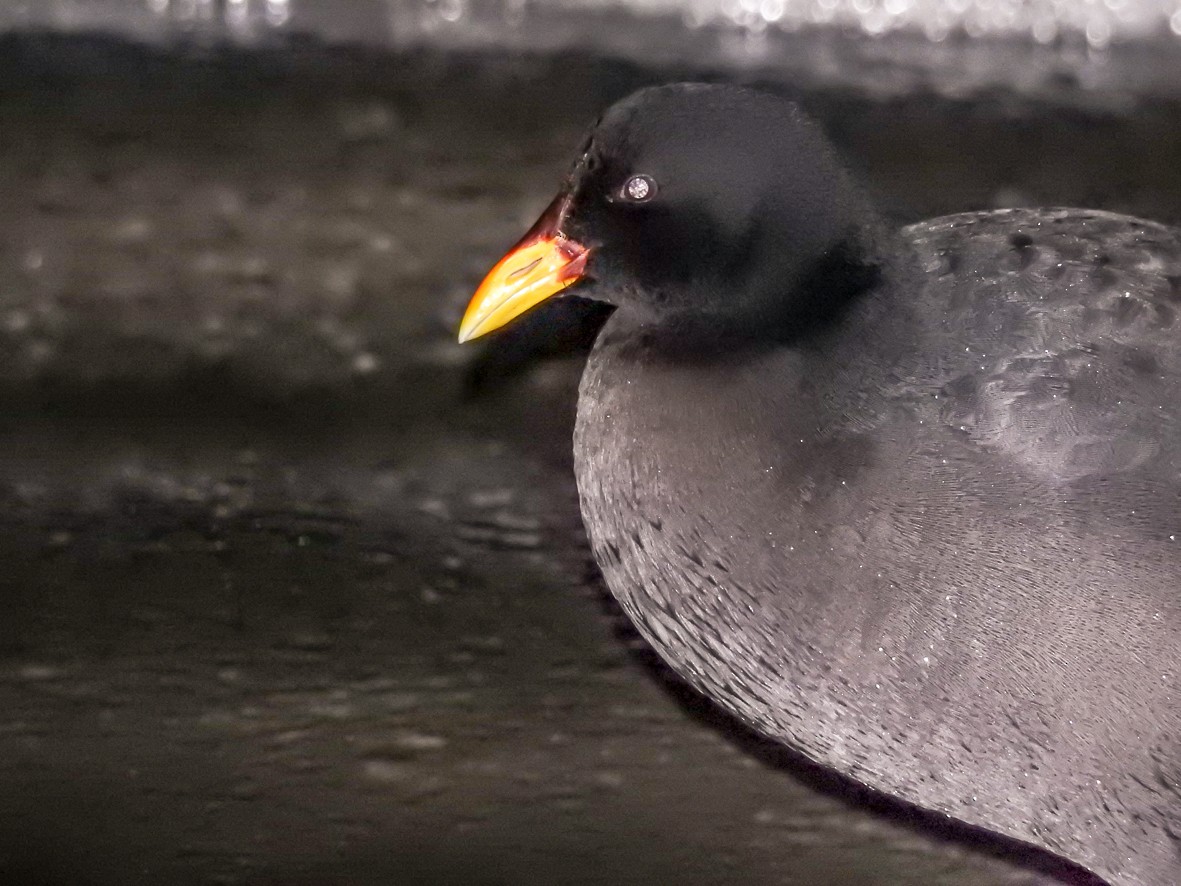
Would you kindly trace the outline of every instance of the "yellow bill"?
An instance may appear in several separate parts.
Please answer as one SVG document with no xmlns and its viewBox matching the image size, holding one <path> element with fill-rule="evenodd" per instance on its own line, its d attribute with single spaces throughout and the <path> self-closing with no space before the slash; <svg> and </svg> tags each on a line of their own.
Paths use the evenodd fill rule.
<svg viewBox="0 0 1181 886">
<path fill-rule="evenodd" d="M 458 337 L 461 344 L 501 327 L 543 301 L 555 295 L 579 280 L 585 272 L 589 250 L 563 234 L 559 229 L 568 201 L 565 195 L 560 195 L 550 205 L 521 241 L 492 268 L 476 291 L 461 322 Z"/>
</svg>

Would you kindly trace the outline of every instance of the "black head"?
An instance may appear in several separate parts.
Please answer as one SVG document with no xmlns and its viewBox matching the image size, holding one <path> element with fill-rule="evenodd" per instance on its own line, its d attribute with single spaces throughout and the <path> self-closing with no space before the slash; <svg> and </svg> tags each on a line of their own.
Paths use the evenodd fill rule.
<svg viewBox="0 0 1181 886">
<path fill-rule="evenodd" d="M 610 108 L 594 126 L 574 164 L 564 190 L 514 252 L 499 264 L 478 292 L 464 324 L 464 339 L 484 333 L 536 303 L 538 273 L 549 265 L 539 258 L 544 243 L 565 257 L 554 261 L 549 295 L 577 282 L 576 293 L 642 313 L 651 319 L 703 320 L 708 323 L 761 324 L 815 310 L 814 299 L 826 297 L 807 283 L 821 268 L 863 254 L 873 217 L 861 192 L 851 183 L 822 133 L 790 102 L 768 94 L 732 86 L 677 84 L 641 90 Z M 487 310 L 487 298 L 523 286 L 529 289 L 529 299 L 511 293 L 498 307 L 511 304 L 514 310 Z"/>
</svg>

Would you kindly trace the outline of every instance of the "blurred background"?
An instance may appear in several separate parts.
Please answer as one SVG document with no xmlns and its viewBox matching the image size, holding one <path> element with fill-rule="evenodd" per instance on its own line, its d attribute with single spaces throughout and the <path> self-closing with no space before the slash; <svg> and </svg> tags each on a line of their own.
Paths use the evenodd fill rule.
<svg viewBox="0 0 1181 886">
<path fill-rule="evenodd" d="M 0 882 L 18 884 L 899 884 L 1028 884 L 1052 882 L 1000 847 L 949 842 L 937 828 L 866 811 L 852 788 L 786 758 L 677 685 L 637 640 L 606 596 L 584 541 L 570 469 L 570 435 L 579 370 L 602 313 L 574 299 L 559 300 L 487 343 L 459 348 L 454 329 L 473 285 L 548 201 L 586 127 L 610 101 L 648 83 L 688 78 L 748 82 L 797 98 L 818 118 L 889 216 L 902 222 L 954 211 L 1029 204 L 1084 205 L 1181 222 L 1181 2 L 1170 0 L 222 0 L 0 0 Z"/>
</svg>

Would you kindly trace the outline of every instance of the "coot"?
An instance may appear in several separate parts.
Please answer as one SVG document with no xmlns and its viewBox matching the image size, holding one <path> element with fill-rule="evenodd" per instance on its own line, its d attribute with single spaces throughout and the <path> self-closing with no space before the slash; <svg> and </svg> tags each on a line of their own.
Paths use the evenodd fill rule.
<svg viewBox="0 0 1181 886">
<path fill-rule="evenodd" d="M 786 100 L 734 87 L 682 84 L 644 90 L 612 107 L 592 129 L 558 198 L 480 287 L 461 325 L 461 340 L 480 336 L 566 288 L 614 306 L 582 376 L 574 447 L 583 518 L 605 580 L 644 636 L 682 677 L 756 729 L 879 792 L 1055 853 L 1117 884 L 1181 884 L 1181 323 L 1181 235 L 1159 224 L 1099 211 L 1032 209 L 960 214 L 893 230 L 881 222 L 816 127 Z"/>
</svg>

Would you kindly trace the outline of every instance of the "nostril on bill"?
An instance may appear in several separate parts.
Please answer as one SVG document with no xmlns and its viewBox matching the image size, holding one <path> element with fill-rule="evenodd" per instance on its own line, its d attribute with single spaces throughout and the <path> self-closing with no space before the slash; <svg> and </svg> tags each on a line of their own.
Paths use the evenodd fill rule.
<svg viewBox="0 0 1181 886">
<path fill-rule="evenodd" d="M 526 265 L 519 268 L 508 274 L 507 279 L 511 280 L 529 272 L 538 266 L 542 259 L 539 257 Z"/>
</svg>

